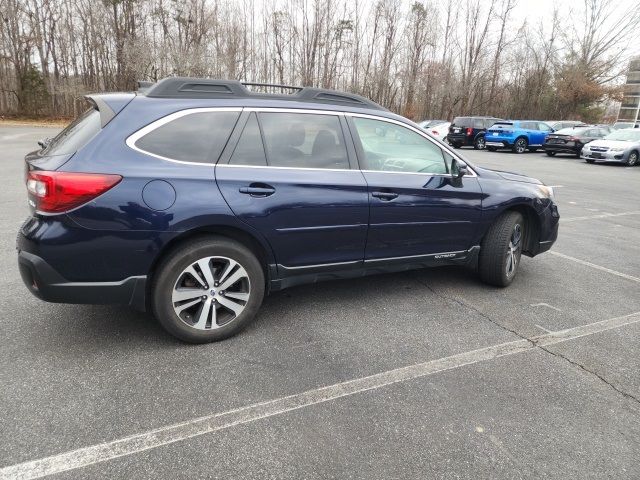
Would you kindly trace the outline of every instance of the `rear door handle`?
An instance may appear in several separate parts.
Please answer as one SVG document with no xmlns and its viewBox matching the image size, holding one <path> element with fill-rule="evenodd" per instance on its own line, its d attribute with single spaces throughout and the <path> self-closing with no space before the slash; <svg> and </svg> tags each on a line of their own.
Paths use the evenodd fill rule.
<svg viewBox="0 0 640 480">
<path fill-rule="evenodd" d="M 254 197 L 266 197 L 274 194 L 276 190 L 272 186 L 263 184 L 251 184 L 250 186 L 242 187 L 238 190 L 241 193 L 250 195 Z"/>
<path fill-rule="evenodd" d="M 398 197 L 398 193 L 391 192 L 375 191 L 373 193 L 372 191 L 372 196 L 378 198 L 383 201 L 390 201 Z"/>
</svg>

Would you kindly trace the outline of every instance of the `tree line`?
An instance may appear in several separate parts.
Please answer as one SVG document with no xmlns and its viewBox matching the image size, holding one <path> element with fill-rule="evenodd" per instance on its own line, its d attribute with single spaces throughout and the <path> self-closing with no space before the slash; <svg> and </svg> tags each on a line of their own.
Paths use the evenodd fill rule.
<svg viewBox="0 0 640 480">
<path fill-rule="evenodd" d="M 567 11 L 547 11 L 543 22 L 527 22 L 527 0 L 368 0 L 0 0 L 0 114 L 74 116 L 84 108 L 82 94 L 100 91 L 134 90 L 138 80 L 154 81 L 172 75 L 236 79 L 258 82 L 331 88 L 359 93 L 409 118 L 449 118 L 463 114 L 486 114 L 509 118 L 580 118 L 586 121 L 600 121 L 607 101 L 621 99 L 620 80 L 640 30 L 640 3 L 634 0 L 580 0 Z"/>
</svg>

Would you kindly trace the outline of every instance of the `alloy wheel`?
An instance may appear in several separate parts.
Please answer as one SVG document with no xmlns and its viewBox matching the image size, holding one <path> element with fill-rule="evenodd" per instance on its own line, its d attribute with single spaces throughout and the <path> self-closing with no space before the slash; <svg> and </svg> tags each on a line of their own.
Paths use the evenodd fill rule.
<svg viewBox="0 0 640 480">
<path fill-rule="evenodd" d="M 485 138 L 483 137 L 478 137 L 476 140 L 476 147 L 481 150 L 485 148 L 486 144 L 485 143 Z"/>
<path fill-rule="evenodd" d="M 183 270 L 175 282 L 172 293 L 172 305 L 175 313 L 184 323 L 193 328 L 200 330 L 211 330 L 225 326 L 237 318 L 242 312 L 247 304 L 251 293 L 249 277 L 244 267 L 234 260 L 226 257 L 213 256 L 203 258 L 193 263 Z"/>
<path fill-rule="evenodd" d="M 635 166 L 638 161 L 638 153 L 634 152 L 631 152 L 627 161 L 627 165 L 630 166 Z"/>
<path fill-rule="evenodd" d="M 512 277 L 516 273 L 517 266 L 519 259 L 519 251 L 521 247 L 522 231 L 522 226 L 518 223 L 516 223 L 512 232 L 507 251 L 506 273 L 508 278 Z"/>
<path fill-rule="evenodd" d="M 517 140 L 515 145 L 517 154 L 518 153 L 524 153 L 526 149 L 526 141 L 522 138 Z"/>
</svg>

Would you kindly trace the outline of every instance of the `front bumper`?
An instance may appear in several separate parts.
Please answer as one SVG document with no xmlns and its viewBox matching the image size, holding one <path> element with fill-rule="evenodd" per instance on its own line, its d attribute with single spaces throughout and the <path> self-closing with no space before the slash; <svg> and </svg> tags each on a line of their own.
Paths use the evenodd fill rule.
<svg viewBox="0 0 640 480">
<path fill-rule="evenodd" d="M 145 311 L 146 276 L 129 277 L 121 281 L 109 282 L 70 282 L 63 277 L 42 258 L 34 254 L 21 250 L 18 254 L 18 261 L 20 273 L 23 281 L 32 294 L 45 301 L 57 303 L 88 304 L 117 304 L 128 305 L 140 310 Z"/>
<path fill-rule="evenodd" d="M 540 227 L 539 236 L 532 246 L 530 243 L 530 250 L 526 253 L 530 256 L 534 256 L 547 251 L 550 250 L 557 239 L 559 230 L 559 212 L 555 202 L 550 202 L 549 206 L 542 211 L 539 215 Z"/>
<path fill-rule="evenodd" d="M 626 162 L 627 159 L 630 152 L 626 152 L 614 151 L 598 152 L 586 151 L 583 149 L 581 153 L 581 158 L 587 160 L 598 162 Z"/>
</svg>

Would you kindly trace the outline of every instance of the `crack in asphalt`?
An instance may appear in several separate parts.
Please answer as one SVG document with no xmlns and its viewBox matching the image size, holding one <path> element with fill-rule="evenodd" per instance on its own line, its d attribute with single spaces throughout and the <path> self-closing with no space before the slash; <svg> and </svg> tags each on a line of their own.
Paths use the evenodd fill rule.
<svg viewBox="0 0 640 480">
<path fill-rule="evenodd" d="M 536 347 L 553 356 L 564 360 L 574 366 L 595 377 L 619 394 L 631 400 L 640 405 L 640 399 L 637 397 L 621 389 L 611 382 L 607 380 L 604 376 L 559 352 L 555 352 L 540 344 L 535 340 L 524 335 L 515 330 L 510 328 L 495 320 L 483 312 L 473 305 L 453 297 L 444 294 L 434 289 L 430 285 L 414 276 L 414 280 L 421 285 L 425 287 L 435 295 L 446 301 L 452 302 L 472 310 L 491 323 L 504 330 L 513 334 L 522 339 L 527 341 Z"/>
</svg>

